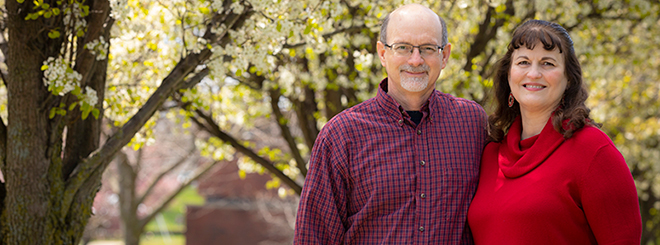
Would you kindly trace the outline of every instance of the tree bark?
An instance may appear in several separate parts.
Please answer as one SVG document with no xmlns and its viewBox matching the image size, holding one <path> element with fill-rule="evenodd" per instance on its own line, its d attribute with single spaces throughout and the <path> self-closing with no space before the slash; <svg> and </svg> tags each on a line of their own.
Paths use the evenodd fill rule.
<svg viewBox="0 0 660 245">
<path fill-rule="evenodd" d="M 136 202 L 136 182 L 137 174 L 131 165 L 127 156 L 126 153 L 120 151 L 117 155 L 117 163 L 119 175 L 118 183 L 119 189 L 120 214 L 121 220 L 122 230 L 124 237 L 124 241 L 126 245 L 138 245 L 139 243 L 141 231 L 137 214 L 137 210 L 139 203 Z"/>
<path fill-rule="evenodd" d="M 103 115 L 103 103 L 105 91 L 108 57 L 102 60 L 97 60 L 96 55 L 92 54 L 89 50 L 84 48 L 84 44 L 103 37 L 108 43 L 110 39 L 109 33 L 114 21 L 107 21 L 110 8 L 108 1 L 95 1 L 90 4 L 90 14 L 87 19 L 89 26 L 85 38 L 80 41 L 78 45 L 78 50 L 79 54 L 76 58 L 77 62 L 74 69 L 84 76 L 81 83 L 81 88 L 85 88 L 88 86 L 97 92 L 98 102 L 95 107 L 100 111 L 100 115 Z M 78 163 L 99 147 L 100 141 L 102 116 L 95 118 L 91 115 L 84 120 L 73 120 L 73 124 L 68 129 L 66 139 L 66 146 L 64 155 L 62 175 L 66 180 Z M 81 113 L 78 106 L 77 108 L 69 113 L 79 119 Z"/>
<path fill-rule="evenodd" d="M 316 124 L 317 120 L 314 116 L 318 109 L 315 98 L 315 91 L 308 86 L 304 86 L 303 91 L 305 95 L 303 101 L 295 101 L 294 106 L 303 135 L 305 142 L 310 150 L 312 149 L 317 136 L 319 132 Z"/>
<path fill-rule="evenodd" d="M 61 102 L 72 103 L 72 95 L 58 96 L 52 95 L 44 85 L 41 67 L 48 57 L 58 57 L 61 48 L 68 39 L 62 37 L 54 39 L 47 36 L 50 29 L 62 27 L 61 18 L 39 18 L 35 20 L 25 20 L 26 15 L 34 11 L 34 2 L 9 0 L 6 4 L 8 40 L 5 56 L 8 69 L 4 77 L 8 93 L 7 107 L 9 120 L 6 129 L 6 140 L 1 139 L 6 145 L 6 151 L 0 151 L 6 162 L 3 172 L 6 182 L 0 192 L 6 194 L 2 204 L 4 208 L 0 223 L 1 243 L 12 244 L 78 244 L 91 213 L 94 197 L 100 186 L 101 176 L 114 154 L 124 146 L 193 70 L 211 56 L 210 49 L 186 56 L 173 70 L 138 113 L 99 149 L 100 125 L 101 118 L 97 119 L 91 116 L 84 121 L 74 115 L 80 112 L 68 112 L 66 116 L 49 117 L 50 109 Z M 82 87 L 90 86 L 96 90 L 99 97 L 97 109 L 102 110 L 107 63 L 97 60 L 86 50 L 80 48 L 73 59 L 77 65 L 74 69 L 83 75 Z M 108 0 L 92 0 L 84 3 L 90 6 L 90 15 L 86 17 L 89 30 L 78 41 L 78 46 L 106 34 L 113 21 L 107 21 Z M 243 13 L 233 13 L 228 7 L 224 13 L 218 13 L 208 28 L 224 23 L 230 29 L 239 28 L 253 12 L 249 7 Z M 226 35 L 227 31 L 218 35 L 207 31 L 205 37 L 212 44 Z M 62 136 L 65 126 L 67 130 L 67 145 L 63 148 Z M 229 6 L 233 1 L 225 0 L 225 7 Z M 50 7 L 58 7 L 53 2 Z"/>
<path fill-rule="evenodd" d="M 307 174 L 307 170 L 306 163 L 303 159 L 301 154 L 297 146 L 295 139 L 290 131 L 288 123 L 280 109 L 278 103 L 281 95 L 279 90 L 275 89 L 271 89 L 269 93 L 271 98 L 270 105 L 271 103 L 271 108 L 275 116 L 276 121 L 279 127 L 280 127 L 281 135 L 286 141 L 293 156 L 296 162 L 297 167 L 301 172 L 304 178 Z"/>
<path fill-rule="evenodd" d="M 7 56 L 7 63 L 9 76 L 6 82 L 8 93 L 8 115 L 7 140 L 12 143 L 7 145 L 6 166 L 4 174 L 7 188 L 5 203 L 6 211 L 2 221 L 5 244 L 46 244 L 50 242 L 42 235 L 50 228 L 40 224 L 46 224 L 49 216 L 50 190 L 48 183 L 48 176 L 49 160 L 46 155 L 48 138 L 47 129 L 48 125 L 47 114 L 39 109 L 41 102 L 45 100 L 48 93 L 43 85 L 40 69 L 45 57 L 41 50 L 46 50 L 48 43 L 40 31 L 43 26 L 37 21 L 24 21 L 24 13 L 29 11 L 30 4 L 19 4 L 15 1 L 6 1 L 8 21 L 9 46 Z M 7 228 L 11 223 L 11 229 Z"/>
</svg>

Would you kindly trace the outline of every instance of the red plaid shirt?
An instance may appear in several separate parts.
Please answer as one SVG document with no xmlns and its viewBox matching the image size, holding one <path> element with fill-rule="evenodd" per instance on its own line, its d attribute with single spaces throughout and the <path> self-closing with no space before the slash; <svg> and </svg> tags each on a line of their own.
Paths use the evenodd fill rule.
<svg viewBox="0 0 660 245">
<path fill-rule="evenodd" d="M 387 94 L 387 78 L 381 83 L 376 97 L 346 110 L 331 119 L 320 132 L 313 149 L 297 215 L 294 244 L 471 244 L 472 240 L 466 221 L 468 207 L 476 190 L 480 160 L 486 137 L 486 115 L 483 109 L 474 102 L 435 91 L 421 109 L 423 115 L 421 123 L 416 126 L 400 105 Z"/>
</svg>

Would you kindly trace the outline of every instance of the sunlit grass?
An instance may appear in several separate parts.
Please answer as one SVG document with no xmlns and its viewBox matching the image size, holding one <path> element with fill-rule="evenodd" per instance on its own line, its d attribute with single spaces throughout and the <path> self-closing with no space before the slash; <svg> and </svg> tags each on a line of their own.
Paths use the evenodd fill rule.
<svg viewBox="0 0 660 245">
<path fill-rule="evenodd" d="M 197 193 L 197 189 L 195 187 L 189 186 L 179 194 L 161 214 L 156 216 L 146 227 L 145 231 L 147 232 L 151 231 L 156 232 L 185 232 L 185 223 L 186 205 L 204 205 L 204 198 Z M 163 228 L 167 230 L 160 230 Z"/>
<path fill-rule="evenodd" d="M 171 235 L 167 236 L 155 235 L 143 235 L 140 242 L 140 245 L 185 245 L 185 235 Z M 123 240 L 97 240 L 89 243 L 88 245 L 124 245 Z"/>
<path fill-rule="evenodd" d="M 185 243 L 185 236 L 183 235 L 171 235 L 167 236 L 155 235 L 144 235 L 141 240 L 140 245 L 184 245 Z"/>
</svg>

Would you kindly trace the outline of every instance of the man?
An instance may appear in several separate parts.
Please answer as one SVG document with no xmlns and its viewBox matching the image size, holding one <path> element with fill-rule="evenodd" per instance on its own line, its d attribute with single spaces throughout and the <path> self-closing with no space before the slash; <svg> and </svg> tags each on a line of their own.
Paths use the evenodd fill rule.
<svg viewBox="0 0 660 245">
<path fill-rule="evenodd" d="M 329 121 L 318 136 L 310 159 L 309 168 L 298 209 L 294 244 L 450 244 L 471 243 L 471 236 L 466 225 L 467 209 L 476 189 L 480 159 L 486 136 L 486 115 L 482 108 L 474 102 L 454 97 L 435 90 L 435 83 L 449 58 L 451 47 L 447 40 L 446 24 L 437 14 L 422 5 L 412 4 L 403 6 L 389 14 L 383 22 L 380 40 L 377 44 L 378 55 L 389 77 L 383 80 L 375 97 L 342 112 Z"/>
</svg>

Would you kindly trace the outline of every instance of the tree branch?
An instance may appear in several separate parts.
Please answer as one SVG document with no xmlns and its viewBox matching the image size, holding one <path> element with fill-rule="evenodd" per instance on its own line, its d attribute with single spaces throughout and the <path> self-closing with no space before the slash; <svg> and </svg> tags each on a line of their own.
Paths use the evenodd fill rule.
<svg viewBox="0 0 660 245">
<path fill-rule="evenodd" d="M 301 186 L 278 169 L 277 169 L 273 163 L 260 156 L 250 149 L 244 146 L 231 136 L 223 132 L 210 116 L 205 114 L 202 110 L 195 110 L 196 115 L 204 122 L 200 121 L 195 117 L 191 117 L 191 120 L 214 136 L 231 145 L 240 152 L 265 168 L 271 173 L 281 180 L 299 195 L 301 194 L 302 186 Z"/>
<path fill-rule="evenodd" d="M 174 192 L 167 198 L 154 210 L 149 214 L 143 218 L 139 220 L 139 225 L 140 229 L 144 229 L 144 228 L 156 215 L 160 213 L 173 201 L 175 197 L 179 194 L 194 181 L 195 181 L 205 174 L 209 172 L 210 169 L 221 161 L 216 161 L 209 164 L 200 171 L 190 179 L 184 183 Z"/>
<path fill-rule="evenodd" d="M 293 100 L 291 101 L 295 101 L 294 106 L 300 127 L 304 137 L 305 141 L 309 149 L 312 149 L 317 136 L 319 132 L 316 123 L 316 119 L 314 115 L 318 110 L 316 101 L 315 96 L 315 91 L 308 86 L 303 86 L 304 100 L 300 101 Z"/>
<path fill-rule="evenodd" d="M 194 154 L 197 149 L 193 143 L 193 146 L 188 152 L 185 156 L 183 156 L 174 164 L 167 169 L 160 173 L 153 181 L 149 186 L 147 190 L 139 197 L 136 203 L 137 204 L 143 203 L 145 200 L 151 193 L 155 188 L 161 179 L 172 171 L 180 166 L 188 160 L 190 156 Z"/>
<path fill-rule="evenodd" d="M 5 40 L 4 35 L 0 35 L 0 53 L 1 51 L 3 53 L 3 57 L 7 57 L 8 49 L 8 43 L 6 39 Z M 4 33 L 4 29 L 3 27 L 2 33 Z"/>
<path fill-rule="evenodd" d="M 472 71 L 473 59 L 483 53 L 486 48 L 488 43 L 495 38 L 498 29 L 505 24 L 505 18 L 498 18 L 495 8 L 489 6 L 485 17 L 479 26 L 479 30 L 477 34 L 474 38 L 474 42 L 470 45 L 470 49 L 467 55 L 466 62 L 462 70 L 468 71 Z M 514 7 L 512 0 L 507 0 L 506 5 L 506 9 L 503 13 L 509 16 L 513 16 L 515 14 Z M 495 18 L 495 23 L 491 25 L 491 19 Z"/>
<path fill-rule="evenodd" d="M 140 110 L 120 129 L 110 137 L 102 147 L 91 154 L 88 158 L 84 159 L 80 163 L 71 174 L 66 186 L 66 190 L 62 198 L 63 210 L 69 210 L 76 194 L 79 190 L 88 180 L 94 182 L 94 180 L 89 180 L 90 177 L 104 170 L 117 152 L 130 141 L 133 136 L 139 131 L 152 116 L 173 93 L 177 89 L 188 74 L 205 61 L 209 59 L 212 54 L 210 49 L 206 48 L 198 53 L 191 54 L 179 61 L 168 76 L 164 79 L 160 86 L 150 97 Z M 227 28 L 239 28 L 244 22 L 254 12 L 250 9 L 246 8 L 241 14 L 228 14 L 228 18 L 213 18 L 219 20 L 224 19 Z M 223 32 L 223 35 L 219 36 L 212 33 L 212 26 L 221 24 L 219 22 L 210 23 L 204 36 L 205 39 L 210 40 L 208 43 L 214 43 L 225 35 L 227 31 Z M 232 4 L 230 1 L 226 1 L 226 5 Z M 68 212 L 62 212 L 63 216 Z"/>
<path fill-rule="evenodd" d="M 280 128 L 282 137 L 285 139 L 296 162 L 297 167 L 301 172 L 302 176 L 306 176 L 307 172 L 306 163 L 303 159 L 295 141 L 294 137 L 289 129 L 287 121 L 284 116 L 279 107 L 278 103 L 281 95 L 279 89 L 271 89 L 270 92 L 271 101 L 270 102 L 272 111 L 275 115 L 276 122 Z"/>
<path fill-rule="evenodd" d="M 6 155 L 7 151 L 6 147 L 7 139 L 7 127 L 1 117 L 0 119 L 0 170 L 3 174 L 4 175 L 6 174 L 5 167 Z"/>
<path fill-rule="evenodd" d="M 71 174 L 69 182 L 67 186 L 67 191 L 63 200 L 65 204 L 70 203 L 73 195 L 80 187 L 94 172 L 105 169 L 105 168 L 115 154 L 130 141 L 133 136 L 137 133 L 175 90 L 183 80 L 186 75 L 193 71 L 195 67 L 212 55 L 210 50 L 206 49 L 197 54 L 192 54 L 179 62 L 168 76 L 163 81 L 161 85 L 152 95 L 138 112 L 120 129 L 110 137 L 100 149 L 92 153 L 90 157 L 84 160 Z"/>
<path fill-rule="evenodd" d="M 347 32 L 347 33 L 351 33 L 362 30 L 362 29 L 367 28 L 367 26 L 363 24 L 363 25 L 347 27 L 347 28 L 338 29 L 332 32 L 327 33 L 322 35 L 323 38 L 326 39 L 331 37 L 337 34 Z M 285 44 L 284 43 L 283 48 L 296 48 L 308 44 L 305 42 L 299 42 L 301 43 L 291 44 Z"/>
</svg>

